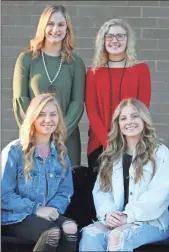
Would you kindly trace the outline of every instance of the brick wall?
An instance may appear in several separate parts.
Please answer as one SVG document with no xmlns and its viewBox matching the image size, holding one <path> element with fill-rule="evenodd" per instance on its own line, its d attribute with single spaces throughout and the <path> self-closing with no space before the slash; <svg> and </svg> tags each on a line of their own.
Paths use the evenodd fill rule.
<svg viewBox="0 0 169 252">
<path fill-rule="evenodd" d="M 14 118 L 12 107 L 12 83 L 13 69 L 17 56 L 28 44 L 30 39 L 34 36 L 39 16 L 44 8 L 49 4 L 58 3 L 65 4 L 71 17 L 76 37 L 76 52 L 84 59 L 87 68 L 91 63 L 93 55 L 94 40 L 100 26 L 109 19 L 118 17 L 125 18 L 131 25 L 134 28 L 138 42 L 137 45 L 139 59 L 147 61 L 151 69 L 152 77 L 152 90 L 151 111 L 160 137 L 164 138 L 165 142 L 169 145 L 169 1 L 2 1 L 2 91 L 2 148 L 10 141 L 18 137 L 18 130 Z M 82 144 L 82 163 L 86 165 L 86 148 L 87 140 L 88 120 L 85 112 L 80 124 Z"/>
</svg>

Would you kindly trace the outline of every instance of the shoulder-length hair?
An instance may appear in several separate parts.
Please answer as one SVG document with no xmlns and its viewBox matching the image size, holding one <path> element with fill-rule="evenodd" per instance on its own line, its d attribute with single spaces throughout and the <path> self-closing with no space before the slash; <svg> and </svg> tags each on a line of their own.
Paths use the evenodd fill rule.
<svg viewBox="0 0 169 252">
<path fill-rule="evenodd" d="M 105 36 L 108 32 L 110 27 L 113 26 L 120 26 L 124 28 L 126 32 L 127 36 L 127 43 L 126 54 L 127 60 L 126 67 L 132 66 L 136 64 L 139 61 L 137 61 L 135 45 L 136 40 L 135 35 L 131 27 L 125 20 L 121 19 L 111 19 L 103 24 L 100 29 L 96 37 L 95 46 L 95 52 L 93 61 L 92 66 L 93 71 L 94 71 L 98 68 L 103 66 L 107 63 L 108 57 L 108 53 L 105 48 Z"/>
<path fill-rule="evenodd" d="M 65 61 L 67 62 L 73 59 L 72 52 L 72 51 L 74 48 L 74 38 L 73 31 L 71 23 L 70 17 L 65 7 L 61 5 L 55 5 L 45 8 L 40 17 L 35 37 L 31 40 L 30 39 L 30 44 L 28 48 L 27 47 L 27 51 L 32 52 L 32 57 L 33 59 L 37 57 L 40 53 L 44 45 L 45 37 L 45 29 L 50 18 L 52 14 L 56 12 L 60 12 L 65 18 L 67 26 L 67 32 L 65 37 L 62 42 L 61 54 L 63 57 L 63 61 Z"/>
<path fill-rule="evenodd" d="M 24 154 L 24 161 L 25 165 L 24 170 L 25 177 L 26 179 L 30 179 L 31 178 L 30 173 L 31 168 L 32 170 L 33 164 L 33 154 L 35 150 L 36 146 L 35 133 L 34 121 L 36 120 L 44 106 L 49 102 L 51 102 L 55 104 L 57 109 L 58 117 L 59 118 L 57 127 L 55 131 L 54 131 L 52 135 L 52 139 L 58 152 L 60 161 L 63 166 L 63 171 L 65 171 L 65 164 L 64 160 L 66 152 L 65 142 L 66 140 L 66 128 L 61 110 L 61 109 L 58 103 L 52 94 L 48 93 L 38 95 L 32 99 L 26 113 L 25 118 L 22 125 L 21 125 L 19 137 L 21 142 L 22 148 L 22 150 Z"/>
<path fill-rule="evenodd" d="M 113 170 L 113 165 L 123 154 L 127 148 L 127 144 L 125 136 L 121 133 L 119 125 L 119 118 L 123 108 L 130 104 L 135 108 L 137 112 L 139 117 L 143 120 L 144 126 L 140 139 L 136 146 L 135 151 L 135 155 L 132 163 L 136 172 L 135 179 L 135 184 L 142 178 L 143 174 L 143 167 L 149 160 L 152 164 L 152 175 L 153 177 L 156 169 L 154 153 L 155 150 L 158 145 L 158 139 L 155 127 L 154 127 L 150 113 L 147 107 L 143 103 L 138 100 L 134 98 L 125 99 L 119 104 L 115 110 L 112 121 L 111 129 L 108 135 L 107 147 L 101 156 L 101 161 L 102 159 L 100 170 L 100 174 L 101 190 L 104 191 L 111 191 L 112 189 L 111 178 Z"/>
</svg>

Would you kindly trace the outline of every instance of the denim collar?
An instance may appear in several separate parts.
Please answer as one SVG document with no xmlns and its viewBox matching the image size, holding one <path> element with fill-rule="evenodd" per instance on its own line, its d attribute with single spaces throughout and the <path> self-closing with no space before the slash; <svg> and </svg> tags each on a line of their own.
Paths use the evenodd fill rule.
<svg viewBox="0 0 169 252">
<path fill-rule="evenodd" d="M 54 145 L 54 140 L 51 140 L 50 145 L 50 155 L 55 155 L 53 156 L 58 157 L 58 155 L 55 144 Z M 35 149 L 34 156 L 36 158 L 40 157 L 37 151 Z"/>
<path fill-rule="evenodd" d="M 50 146 L 50 148 L 51 154 L 55 155 L 57 158 L 58 155 L 54 141 L 52 139 Z"/>
</svg>

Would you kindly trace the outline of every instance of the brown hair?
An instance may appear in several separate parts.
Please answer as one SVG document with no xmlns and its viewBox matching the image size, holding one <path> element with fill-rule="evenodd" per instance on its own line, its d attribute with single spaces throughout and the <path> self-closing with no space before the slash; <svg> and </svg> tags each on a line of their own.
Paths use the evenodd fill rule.
<svg viewBox="0 0 169 252">
<path fill-rule="evenodd" d="M 67 61 L 67 62 L 73 59 L 72 52 L 72 51 L 74 48 L 74 38 L 73 31 L 69 15 L 65 7 L 61 5 L 55 5 L 45 8 L 40 17 L 35 37 L 31 40 L 30 39 L 30 44 L 26 51 L 32 52 L 32 57 L 33 59 L 37 57 L 40 53 L 44 45 L 45 37 L 45 29 L 49 20 L 49 19 L 53 13 L 58 12 L 59 12 L 65 17 L 67 26 L 67 32 L 65 37 L 62 42 L 61 54 L 63 57 L 63 61 Z"/>
<path fill-rule="evenodd" d="M 158 141 L 155 128 L 152 121 L 150 113 L 146 106 L 138 100 L 134 98 L 124 99 L 116 108 L 113 116 L 111 129 L 108 135 L 107 147 L 101 156 L 102 163 L 100 169 L 100 175 L 101 191 L 112 191 L 112 186 L 111 181 L 112 169 L 114 162 L 118 160 L 126 149 L 127 148 L 127 144 L 125 136 L 121 133 L 119 125 L 119 119 L 121 112 L 123 108 L 130 104 L 135 108 L 139 116 L 144 122 L 144 128 L 140 139 L 136 146 L 135 155 L 134 159 L 132 162 L 136 172 L 135 183 L 136 183 L 142 178 L 143 172 L 143 167 L 149 160 L 152 164 L 152 177 L 155 172 L 155 165 L 154 150 L 156 149 Z"/>
</svg>

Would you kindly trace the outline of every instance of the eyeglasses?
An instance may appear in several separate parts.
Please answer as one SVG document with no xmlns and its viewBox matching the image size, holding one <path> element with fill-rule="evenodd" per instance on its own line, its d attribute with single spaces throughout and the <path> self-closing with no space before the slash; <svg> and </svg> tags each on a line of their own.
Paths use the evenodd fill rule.
<svg viewBox="0 0 169 252">
<path fill-rule="evenodd" d="M 107 34 L 105 35 L 105 39 L 108 41 L 112 41 L 114 38 L 115 37 L 117 41 L 123 41 L 127 35 L 128 34 L 124 34 L 120 33 L 118 34 Z"/>
</svg>

